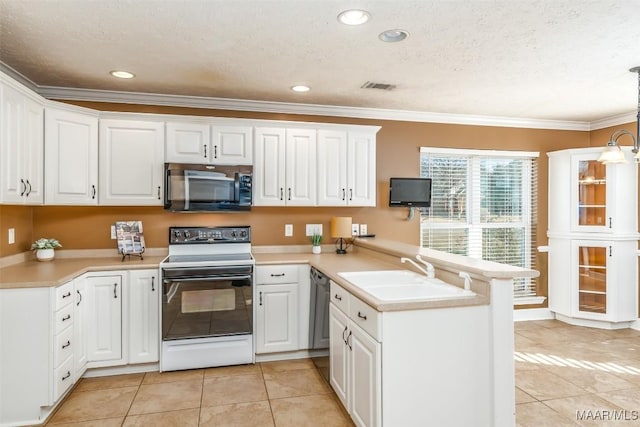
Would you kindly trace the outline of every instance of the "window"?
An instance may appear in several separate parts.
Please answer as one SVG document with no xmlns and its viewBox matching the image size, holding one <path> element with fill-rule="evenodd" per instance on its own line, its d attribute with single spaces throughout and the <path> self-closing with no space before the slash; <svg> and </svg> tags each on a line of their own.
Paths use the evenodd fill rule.
<svg viewBox="0 0 640 427">
<path fill-rule="evenodd" d="M 421 152 L 421 176 L 432 178 L 432 208 L 422 210 L 421 221 L 421 246 L 471 257 L 503 263 L 526 268 L 535 268 L 535 247 L 537 208 L 537 153 L 481 150 L 459 150 L 422 147 Z M 514 281 L 514 298 L 516 304 L 531 304 L 543 302 L 542 297 L 536 297 L 536 284 L 533 278 L 521 278 Z"/>
</svg>

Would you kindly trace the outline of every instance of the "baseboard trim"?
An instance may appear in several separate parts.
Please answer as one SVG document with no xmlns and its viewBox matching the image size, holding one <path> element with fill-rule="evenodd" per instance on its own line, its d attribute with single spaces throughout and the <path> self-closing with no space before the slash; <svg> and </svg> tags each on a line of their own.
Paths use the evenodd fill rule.
<svg viewBox="0 0 640 427">
<path fill-rule="evenodd" d="M 514 322 L 525 321 L 540 320 L 544 320 L 555 319 L 555 314 L 547 308 L 534 308 L 530 309 L 518 309 L 514 310 Z"/>
<path fill-rule="evenodd" d="M 127 374 L 136 373 L 155 372 L 159 371 L 159 363 L 153 363 L 135 364 L 129 365 L 94 368 L 87 369 L 81 378 L 101 377 L 105 376 Z"/>
<path fill-rule="evenodd" d="M 264 354 L 256 354 L 255 358 L 256 362 L 265 362 L 297 359 L 310 358 L 316 357 L 327 356 L 329 353 L 328 349 L 323 349 L 321 350 L 304 350 L 287 352 L 283 352 Z"/>
<path fill-rule="evenodd" d="M 632 329 L 639 330 L 640 332 L 640 319 L 637 320 L 631 323 L 629 327 Z"/>
</svg>

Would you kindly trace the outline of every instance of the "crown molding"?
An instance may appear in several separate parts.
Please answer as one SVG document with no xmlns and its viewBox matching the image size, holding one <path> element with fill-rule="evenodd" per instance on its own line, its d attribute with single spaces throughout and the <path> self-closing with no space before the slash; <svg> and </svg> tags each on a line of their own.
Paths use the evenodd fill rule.
<svg viewBox="0 0 640 427">
<path fill-rule="evenodd" d="M 590 122 L 530 119 L 493 116 L 482 116 L 383 109 L 277 102 L 207 97 L 156 94 L 152 93 L 126 92 L 46 86 L 39 86 L 37 91 L 42 96 L 49 99 L 103 102 L 183 107 L 259 112 L 326 116 L 401 121 L 504 127 L 585 131 L 590 131 Z"/>
<path fill-rule="evenodd" d="M 32 91 L 39 93 L 39 86 L 34 82 L 13 68 L 6 64 L 0 61 L 0 71 L 12 79 L 16 81 Z"/>
<path fill-rule="evenodd" d="M 636 121 L 637 117 L 637 113 L 625 113 L 617 115 L 608 117 L 591 122 L 590 126 L 590 130 L 596 130 L 630 123 Z"/>
</svg>

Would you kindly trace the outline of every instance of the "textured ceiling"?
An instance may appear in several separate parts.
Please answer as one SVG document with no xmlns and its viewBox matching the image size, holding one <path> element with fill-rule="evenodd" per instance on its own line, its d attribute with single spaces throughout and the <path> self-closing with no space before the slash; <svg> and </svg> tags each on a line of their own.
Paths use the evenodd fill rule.
<svg viewBox="0 0 640 427">
<path fill-rule="evenodd" d="M 639 0 L 615 1 L 547 1 L 263 0 L 0 0 L 0 61 L 40 86 L 66 87 L 404 110 L 412 111 L 559 120 L 591 121 L 636 111 L 639 78 L 627 69 L 640 64 L 640 4 Z M 335 17 L 340 11 L 358 6 L 369 11 L 373 19 L 363 26 L 351 27 L 340 24 Z M 411 35 L 402 43 L 384 43 L 378 40 L 378 33 L 397 27 L 408 31 Z M 367 81 L 395 84 L 396 90 L 386 91 L 359 88 Z M 138 75 L 134 80 L 116 80 L 107 73 L 115 69 L 126 69 Z M 308 94 L 297 94 L 288 89 L 293 84 L 307 84 L 313 88 Z"/>
</svg>

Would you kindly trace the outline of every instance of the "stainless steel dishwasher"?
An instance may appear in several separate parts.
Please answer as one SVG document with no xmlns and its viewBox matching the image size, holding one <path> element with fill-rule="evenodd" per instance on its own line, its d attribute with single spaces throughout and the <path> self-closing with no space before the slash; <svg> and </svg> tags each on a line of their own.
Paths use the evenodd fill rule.
<svg viewBox="0 0 640 427">
<path fill-rule="evenodd" d="M 311 268 L 310 273 L 310 308 L 309 331 L 309 349 L 317 350 L 318 349 L 329 349 L 329 312 L 330 290 L 329 278 L 315 268 Z"/>
</svg>

